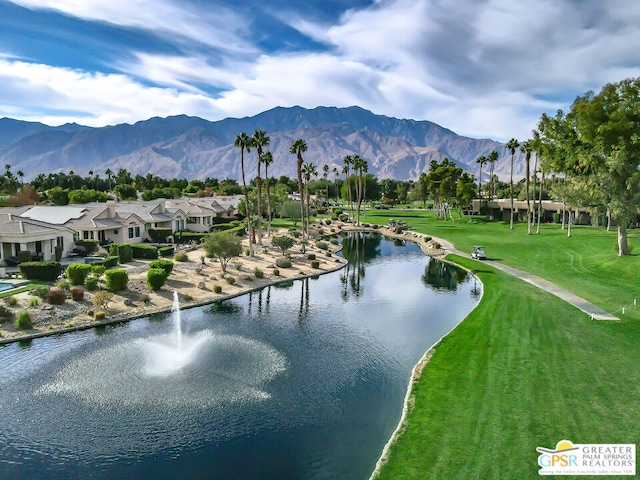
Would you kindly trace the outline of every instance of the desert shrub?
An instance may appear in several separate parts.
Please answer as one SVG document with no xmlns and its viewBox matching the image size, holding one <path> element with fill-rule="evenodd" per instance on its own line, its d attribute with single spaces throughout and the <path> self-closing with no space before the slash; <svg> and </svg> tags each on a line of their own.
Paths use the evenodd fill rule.
<svg viewBox="0 0 640 480">
<path fill-rule="evenodd" d="M 2 305 L 0 305 L 0 321 L 6 321 L 14 318 L 14 314 L 13 311 L 6 307 Z"/>
<path fill-rule="evenodd" d="M 231 285 L 235 284 L 236 282 L 235 278 L 231 276 L 227 276 L 226 279 L 227 283 Z"/>
<path fill-rule="evenodd" d="M 433 237 L 427 235 L 423 237 L 423 241 L 425 242 L 429 242 L 432 238 Z"/>
<path fill-rule="evenodd" d="M 289 268 L 293 265 L 292 264 L 290 259 L 286 257 L 278 257 L 276 260 L 276 265 L 281 268 Z"/>
<path fill-rule="evenodd" d="M 302 235 L 301 234 L 299 231 L 295 230 L 293 230 L 292 233 L 293 237 L 298 238 Z"/>
<path fill-rule="evenodd" d="M 93 291 L 97 289 L 98 283 L 98 278 L 91 276 L 93 277 L 88 277 L 85 281 L 85 286 L 87 290 Z"/>
<path fill-rule="evenodd" d="M 162 247 L 158 249 L 158 251 L 159 255 L 165 257 L 169 257 L 174 255 L 175 250 L 173 246 L 165 246 L 167 247 Z"/>
<path fill-rule="evenodd" d="M 378 224 L 373 224 L 373 229 L 379 229 L 380 227 L 380 225 Z"/>
<path fill-rule="evenodd" d="M 326 251 L 328 252 L 325 252 L 325 256 L 327 257 L 331 257 L 332 255 L 332 253 L 330 251 Z"/>
<path fill-rule="evenodd" d="M 65 303 L 66 297 L 66 293 L 64 290 L 57 288 L 51 288 L 46 295 L 46 299 L 47 303 L 55 305 L 61 305 Z"/>
<path fill-rule="evenodd" d="M 344 213 L 338 215 L 338 219 L 342 222 L 346 222 L 349 218 L 348 214 Z"/>
<path fill-rule="evenodd" d="M 28 302 L 29 307 L 34 307 L 38 306 L 40 302 L 40 298 L 36 297 L 31 297 L 29 300 L 29 304 Z"/>
<path fill-rule="evenodd" d="M 49 261 L 44 262 L 26 262 L 20 263 L 18 267 L 21 273 L 26 279 L 33 280 L 53 281 L 60 275 L 61 265 L 59 262 Z"/>
<path fill-rule="evenodd" d="M 183 252 L 179 252 L 174 255 L 174 260 L 180 262 L 184 262 L 188 261 L 188 256 L 187 254 Z"/>
<path fill-rule="evenodd" d="M 105 282 L 108 289 L 115 291 L 123 290 L 127 288 L 128 278 L 128 274 L 126 270 L 120 269 L 110 270 L 105 272 Z"/>
<path fill-rule="evenodd" d="M 213 286 L 213 289 L 214 293 L 218 294 L 222 292 L 222 288 L 221 286 L 216 284 L 216 285 Z"/>
<path fill-rule="evenodd" d="M 103 265 L 92 265 L 92 267 L 91 271 L 95 277 L 99 277 L 105 273 L 106 269 L 107 268 Z"/>
<path fill-rule="evenodd" d="M 70 281 L 66 279 L 62 279 L 62 280 L 57 281 L 54 286 L 59 289 L 61 289 L 67 292 L 69 291 L 71 287 L 71 283 Z"/>
<path fill-rule="evenodd" d="M 273 270 L 273 275 L 275 276 L 279 276 L 280 274 L 279 269 L 275 268 Z"/>
<path fill-rule="evenodd" d="M 322 250 L 328 250 L 328 245 L 326 241 L 321 240 L 316 243 L 316 247 Z"/>
<path fill-rule="evenodd" d="M 83 285 L 87 276 L 93 270 L 93 266 L 89 264 L 74 263 L 68 266 L 65 272 L 67 277 L 72 285 Z"/>
<path fill-rule="evenodd" d="M 19 313 L 16 320 L 15 326 L 19 329 L 24 330 L 32 328 L 32 321 L 30 313 L 25 310 Z"/>
<path fill-rule="evenodd" d="M 97 307 L 106 308 L 113 297 L 113 293 L 105 290 L 97 291 L 93 296 L 93 304 Z"/>
<path fill-rule="evenodd" d="M 146 282 L 148 286 L 152 291 L 156 291 L 160 289 L 165 284 L 168 275 L 163 268 L 152 268 L 148 270 L 147 275 Z"/>
<path fill-rule="evenodd" d="M 307 255 L 307 258 L 310 260 L 314 260 L 316 259 L 316 255 L 312 253 L 311 253 Z"/>
<path fill-rule="evenodd" d="M 88 309 L 85 311 L 85 315 L 92 317 L 94 316 L 94 311 L 92 309 Z"/>
<path fill-rule="evenodd" d="M 394 233 L 399 234 L 403 232 L 404 231 L 404 227 L 400 226 L 396 226 L 394 229 Z"/>
<path fill-rule="evenodd" d="M 248 248 L 247 247 L 244 251 L 245 256 L 249 256 L 250 254 L 250 249 Z"/>
<path fill-rule="evenodd" d="M 295 242 L 293 238 L 284 235 L 282 236 L 274 236 L 271 242 L 273 246 L 280 249 L 284 254 L 288 249 L 292 247 Z"/>
<path fill-rule="evenodd" d="M 243 266 L 242 262 L 238 261 L 237 261 L 233 264 L 236 269 L 236 270 L 241 271 L 243 270 Z"/>
<path fill-rule="evenodd" d="M 50 289 L 50 287 L 46 286 L 38 286 L 30 291 L 31 294 L 43 299 L 45 298 Z"/>
<path fill-rule="evenodd" d="M 260 269 L 256 267 L 254 271 L 254 273 L 255 277 L 260 279 L 264 278 L 264 272 Z"/>
<path fill-rule="evenodd" d="M 332 221 L 330 218 L 326 218 L 328 219 L 325 219 L 325 223 L 327 226 L 331 225 Z"/>
<path fill-rule="evenodd" d="M 335 238 L 332 238 L 330 241 L 331 244 L 334 245 L 339 245 L 339 241 Z"/>
<path fill-rule="evenodd" d="M 150 268 L 153 269 L 157 269 L 159 268 L 165 271 L 167 277 L 168 276 L 169 276 L 172 272 L 174 265 L 174 264 L 171 260 L 161 259 L 159 260 L 155 260 L 149 263 Z"/>
<path fill-rule="evenodd" d="M 4 300 L 5 304 L 9 306 L 15 306 L 18 302 L 17 298 L 15 296 L 11 295 L 12 296 L 5 297 Z"/>
<path fill-rule="evenodd" d="M 126 263 L 130 262 L 133 258 L 133 252 L 130 244 L 111 244 L 109 247 L 109 256 L 117 256 L 119 263 Z"/>
<path fill-rule="evenodd" d="M 319 261 L 315 260 L 311 262 L 311 267 L 315 269 L 318 269 L 320 265 Z"/>
<path fill-rule="evenodd" d="M 158 258 L 158 249 L 156 246 L 148 245 L 135 244 L 131 246 L 132 254 L 133 258 L 149 259 L 153 260 Z"/>
<path fill-rule="evenodd" d="M 106 318 L 106 312 L 102 311 L 96 311 L 94 315 L 94 320 L 98 321 L 103 320 Z"/>
<path fill-rule="evenodd" d="M 103 262 L 101 262 L 103 266 L 107 269 L 114 267 L 118 264 L 119 260 L 119 256 L 107 256 Z M 94 264 L 94 266 L 98 266 L 96 265 Z"/>
<path fill-rule="evenodd" d="M 80 301 L 84 300 L 84 289 L 77 287 L 75 287 L 71 289 L 71 298 L 75 301 Z"/>
</svg>

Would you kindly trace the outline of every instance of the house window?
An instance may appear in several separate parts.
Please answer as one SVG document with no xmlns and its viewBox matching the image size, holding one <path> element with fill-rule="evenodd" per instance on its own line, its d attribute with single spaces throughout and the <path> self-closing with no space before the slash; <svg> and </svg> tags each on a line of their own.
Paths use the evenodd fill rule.
<svg viewBox="0 0 640 480">
<path fill-rule="evenodd" d="M 94 238 L 94 232 L 92 231 L 84 231 L 83 234 L 83 238 L 86 240 L 93 240 Z"/>
<path fill-rule="evenodd" d="M 140 237 L 141 231 L 140 226 L 137 226 L 133 227 L 129 227 L 128 230 L 128 238 L 130 239 Z"/>
<path fill-rule="evenodd" d="M 80 239 L 80 236 L 79 232 L 75 231 L 73 233 L 73 238 L 74 242 Z"/>
</svg>

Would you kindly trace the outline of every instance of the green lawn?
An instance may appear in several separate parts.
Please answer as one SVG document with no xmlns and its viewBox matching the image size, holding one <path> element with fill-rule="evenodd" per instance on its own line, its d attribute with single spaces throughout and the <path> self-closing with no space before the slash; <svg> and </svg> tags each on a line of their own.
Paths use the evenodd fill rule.
<svg viewBox="0 0 640 480">
<path fill-rule="evenodd" d="M 457 248 L 470 253 L 474 245 L 486 245 L 488 257 L 539 276 L 557 284 L 619 316 L 623 306 L 632 304 L 636 297 L 640 305 L 640 285 L 637 277 L 640 270 L 640 255 L 618 258 L 615 248 L 617 238 L 615 228 L 608 232 L 603 228 L 595 228 L 587 226 L 572 227 L 572 237 L 568 239 L 566 231 L 556 224 L 542 224 L 541 235 L 527 235 L 526 224 L 517 223 L 511 232 L 506 222 L 486 222 L 476 217 L 471 224 L 466 218 L 454 222 L 436 220 L 431 212 L 416 210 L 393 210 L 368 213 L 365 221 L 387 224 L 388 217 L 405 220 L 411 229 L 452 241 Z M 640 320 L 640 306 L 625 309 L 625 319 Z M 628 236 L 637 247 L 636 253 L 640 253 L 640 232 L 631 229 Z"/>
<path fill-rule="evenodd" d="M 538 478 L 536 446 L 554 447 L 560 439 L 568 439 L 576 443 L 640 443 L 639 405 L 640 391 L 640 336 L 634 322 L 594 322 L 557 298 L 481 263 L 452 256 L 454 261 L 475 270 L 486 287 L 484 299 L 465 321 L 437 346 L 434 354 L 414 388 L 415 406 L 408 417 L 408 427 L 391 450 L 391 459 L 381 472 L 381 479 L 489 479 L 511 479 Z"/>
<path fill-rule="evenodd" d="M 450 240 L 461 250 L 469 252 L 474 245 L 485 245 L 490 258 L 530 272 L 554 282 L 620 316 L 621 322 L 596 322 L 559 299 L 482 263 L 453 256 L 447 257 L 474 270 L 485 285 L 485 294 L 479 306 L 438 346 L 413 390 L 415 405 L 408 417 L 408 426 L 392 449 L 389 462 L 383 469 L 380 478 L 407 479 L 538 478 L 536 446 L 554 447 L 561 438 L 578 443 L 640 443 L 640 368 L 640 307 L 627 308 L 622 316 L 619 308 L 640 299 L 640 283 L 637 279 L 640 263 L 640 255 L 618 258 L 614 249 L 616 234 L 601 228 L 574 227 L 572 239 L 557 225 L 543 225 L 541 235 L 527 236 L 526 225 L 517 223 L 513 232 L 505 222 L 485 222 L 477 218 L 471 224 L 465 219 L 448 222 L 435 220 L 431 212 L 412 210 L 371 211 L 363 221 L 386 224 L 389 217 L 406 221 L 411 229 Z M 640 249 L 640 235 L 632 230 L 629 236 Z"/>
</svg>

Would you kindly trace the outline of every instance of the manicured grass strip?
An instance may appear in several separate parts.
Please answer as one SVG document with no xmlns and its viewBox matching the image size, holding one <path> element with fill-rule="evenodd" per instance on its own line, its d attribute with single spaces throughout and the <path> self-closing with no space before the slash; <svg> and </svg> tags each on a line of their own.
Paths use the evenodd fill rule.
<svg viewBox="0 0 640 480">
<path fill-rule="evenodd" d="M 560 439 L 568 439 L 576 443 L 640 443 L 639 405 L 640 391 L 640 335 L 633 322 L 592 322 L 584 314 L 555 297 L 479 262 L 449 256 L 448 258 L 475 271 L 485 286 L 484 298 L 470 316 L 437 346 L 433 355 L 413 389 L 414 406 L 408 415 L 408 426 L 391 449 L 389 462 L 383 467 L 379 479 L 512 479 L 539 478 L 536 446 L 554 447 Z"/>
<path fill-rule="evenodd" d="M 44 283 L 30 283 L 21 287 L 14 289 L 2 292 L 0 292 L 0 299 L 3 298 L 13 296 L 13 295 L 25 292 L 42 285 L 43 284 L 47 285 L 51 285 L 51 283 L 42 282 Z"/>
</svg>

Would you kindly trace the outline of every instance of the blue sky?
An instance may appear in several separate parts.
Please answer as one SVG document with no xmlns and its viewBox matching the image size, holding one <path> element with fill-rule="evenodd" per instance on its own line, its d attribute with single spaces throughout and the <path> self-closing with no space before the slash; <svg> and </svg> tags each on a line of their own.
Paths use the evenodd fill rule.
<svg viewBox="0 0 640 480">
<path fill-rule="evenodd" d="M 461 134 L 503 140 L 512 137 L 526 139 L 542 113 L 568 108 L 576 96 L 624 78 L 640 76 L 640 3 L 636 0 L 435 0 L 286 0 L 229 2 L 214 0 L 0 0 L 0 115 L 55 125 L 71 122 L 94 126 L 130 123 L 156 116 L 187 114 L 214 120 L 252 115 L 277 106 L 360 106 L 382 115 L 434 121 Z"/>
</svg>

